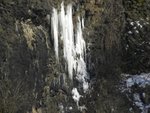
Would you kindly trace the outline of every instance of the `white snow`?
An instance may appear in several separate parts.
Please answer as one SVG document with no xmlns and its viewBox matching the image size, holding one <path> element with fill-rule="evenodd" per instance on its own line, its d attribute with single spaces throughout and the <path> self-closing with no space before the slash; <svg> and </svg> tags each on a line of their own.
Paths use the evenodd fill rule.
<svg viewBox="0 0 150 113">
<path fill-rule="evenodd" d="M 132 34 L 132 31 L 128 31 L 129 34 Z"/>
<path fill-rule="evenodd" d="M 130 26 L 131 24 L 133 27 L 134 23 L 135 22 L 130 22 Z"/>
<path fill-rule="evenodd" d="M 135 21 L 138 26 L 140 26 L 140 21 Z"/>
<path fill-rule="evenodd" d="M 132 28 L 135 29 L 137 29 L 137 27 Z"/>
<path fill-rule="evenodd" d="M 134 32 L 139 33 L 139 31 L 137 30 Z"/>
<path fill-rule="evenodd" d="M 135 21 L 138 27 L 139 26 L 141 29 L 143 27 L 141 23 L 139 22 L 141 21 Z"/>
<path fill-rule="evenodd" d="M 128 34 L 132 34 L 132 31 L 128 31 Z"/>
<path fill-rule="evenodd" d="M 74 109 L 70 106 L 69 109 L 70 110 Z"/>
</svg>

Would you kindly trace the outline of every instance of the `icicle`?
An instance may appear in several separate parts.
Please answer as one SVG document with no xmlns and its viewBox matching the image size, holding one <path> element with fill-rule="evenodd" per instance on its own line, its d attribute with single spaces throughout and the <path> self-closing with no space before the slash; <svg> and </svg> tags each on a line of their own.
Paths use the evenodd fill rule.
<svg viewBox="0 0 150 113">
<path fill-rule="evenodd" d="M 86 67 L 86 63 L 84 58 L 86 53 L 86 45 L 82 35 L 82 29 L 81 27 L 85 25 L 81 25 L 84 23 L 81 23 L 80 18 L 79 16 L 78 18 L 77 30 L 76 35 L 76 49 L 75 47 L 77 56 L 76 75 L 77 73 L 76 77 L 83 85 L 84 92 L 86 92 L 88 88 L 88 82 L 86 82 L 87 76 Z M 83 19 L 82 20 L 83 22 Z"/>
<path fill-rule="evenodd" d="M 73 29 L 72 14 L 72 5 L 68 5 L 67 7 L 66 16 L 66 29 L 65 27 L 66 31 L 66 36 L 64 40 L 64 51 L 65 49 L 64 54 L 64 56 L 67 62 L 68 66 L 68 72 L 71 80 L 73 77 L 73 71 L 74 57 L 74 52 L 73 54 L 74 48 L 74 36 Z"/>
<path fill-rule="evenodd" d="M 84 27 L 84 18 L 82 18 L 82 27 L 84 30 L 85 25 Z"/>
<path fill-rule="evenodd" d="M 61 33 L 61 40 L 63 40 L 65 35 L 65 27 L 66 29 L 65 22 L 65 14 L 64 7 L 64 3 L 61 4 L 61 9 L 59 13 L 59 21 Z"/>
<path fill-rule="evenodd" d="M 54 47 L 55 51 L 56 59 L 59 60 L 58 47 L 59 49 L 58 44 L 58 16 L 57 11 L 54 7 L 53 9 L 52 18 L 51 19 L 52 27 L 52 31 L 54 42 Z"/>
</svg>

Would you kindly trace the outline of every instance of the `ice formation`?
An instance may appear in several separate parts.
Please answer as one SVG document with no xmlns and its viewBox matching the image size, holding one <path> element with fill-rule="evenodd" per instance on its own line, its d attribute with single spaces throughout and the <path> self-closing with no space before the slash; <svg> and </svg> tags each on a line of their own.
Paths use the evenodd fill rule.
<svg viewBox="0 0 150 113">
<path fill-rule="evenodd" d="M 82 31 L 84 28 L 84 19 L 78 16 L 77 19 L 76 27 L 73 26 L 72 7 L 72 5 L 70 4 L 65 8 L 64 9 L 64 5 L 62 2 L 61 7 L 59 13 L 54 7 L 53 9 L 51 21 L 52 25 L 51 27 L 52 29 L 52 35 L 54 43 L 54 47 L 56 58 L 57 61 L 62 64 L 65 64 L 65 70 L 68 74 L 71 81 L 75 79 L 80 83 L 76 86 L 82 87 L 84 93 L 86 93 L 89 87 L 89 85 L 87 81 L 88 79 L 86 63 L 86 44 L 83 37 Z M 79 106 L 79 102 L 81 97 L 82 97 L 79 93 L 77 88 L 73 88 L 71 94 L 72 92 L 72 97 L 73 99 L 76 103 L 78 107 L 78 109 L 82 111 L 83 109 L 87 109 L 86 108 L 85 106 Z M 60 60 L 62 59 L 58 57 L 62 55 L 64 60 Z M 62 48 L 62 49 L 59 48 L 63 47 Z"/>
<path fill-rule="evenodd" d="M 77 89 L 78 88 L 73 88 L 72 91 L 72 95 L 74 96 L 72 96 L 74 100 L 77 104 L 78 108 L 79 106 L 79 101 L 82 96 L 80 95 Z"/>
<path fill-rule="evenodd" d="M 127 75 L 125 76 L 129 78 L 126 80 L 126 84 L 127 88 L 130 88 L 131 87 L 135 84 L 137 84 L 141 87 L 145 87 L 146 85 L 150 85 L 150 73 L 146 74 L 142 73 L 144 74 L 138 75 Z"/>
<path fill-rule="evenodd" d="M 58 58 L 59 55 L 58 52 L 59 52 L 58 49 L 58 16 L 57 11 L 54 7 L 53 10 L 51 21 L 51 25 L 52 31 L 54 42 L 55 54 L 58 61 L 59 56 Z"/>
<path fill-rule="evenodd" d="M 89 86 L 87 80 L 88 79 L 87 74 L 86 63 L 85 59 L 86 53 L 86 44 L 83 38 L 82 31 L 82 30 L 84 27 L 84 19 L 79 17 L 78 16 L 77 27 L 74 28 L 73 25 L 72 9 L 72 5 L 70 3 L 67 7 L 65 12 L 64 8 L 64 4 L 62 2 L 60 12 L 58 12 L 54 7 L 53 10 L 51 22 L 52 24 L 52 32 L 54 43 L 55 52 L 56 56 L 56 59 L 59 60 L 59 47 L 60 41 L 64 43 L 62 44 L 63 48 L 63 56 L 65 60 L 68 73 L 71 80 L 73 79 L 73 77 L 77 79 L 82 85 L 84 92 L 86 92 Z"/>
<path fill-rule="evenodd" d="M 125 82 L 124 86 L 121 88 L 122 92 L 128 92 L 127 94 L 128 96 L 128 94 L 133 95 L 133 99 L 131 99 L 134 105 L 138 107 L 141 111 L 141 113 L 148 113 L 148 109 L 150 109 L 150 103 L 145 104 L 142 100 L 141 98 L 145 98 L 145 92 L 140 91 L 142 92 L 138 93 L 140 92 L 132 92 L 132 87 L 135 87 L 133 86 L 138 85 L 138 87 L 143 88 L 144 88 L 148 85 L 150 85 L 150 73 L 142 73 L 144 74 L 136 75 L 122 74 L 125 78 L 124 82 Z"/>
</svg>

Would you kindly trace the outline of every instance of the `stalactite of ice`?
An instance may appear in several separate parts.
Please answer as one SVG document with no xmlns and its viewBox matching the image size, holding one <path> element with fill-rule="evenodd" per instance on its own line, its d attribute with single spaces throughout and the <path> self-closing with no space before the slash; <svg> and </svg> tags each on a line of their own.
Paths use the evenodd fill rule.
<svg viewBox="0 0 150 113">
<path fill-rule="evenodd" d="M 58 16 L 57 11 L 54 7 L 53 10 L 51 21 L 51 25 L 52 31 L 54 42 L 54 46 L 56 58 L 58 61 L 59 57 L 59 55 L 58 51 L 59 53 L 58 48 Z"/>
<path fill-rule="evenodd" d="M 84 18 L 82 18 L 82 28 L 86 27 L 84 25 Z"/>
<path fill-rule="evenodd" d="M 68 5 L 67 8 L 65 19 L 66 20 L 65 24 L 66 26 L 65 31 L 65 35 L 63 36 L 64 40 L 64 49 L 63 47 L 64 51 L 64 57 L 66 60 L 68 67 L 68 72 L 71 79 L 73 78 L 73 73 L 74 57 L 74 34 L 73 29 L 72 14 L 72 5 Z"/>
<path fill-rule="evenodd" d="M 58 17 L 60 28 L 60 34 L 61 34 L 60 38 L 63 42 L 63 55 L 67 63 L 68 73 L 71 80 L 73 78 L 73 74 L 74 58 L 74 33 L 73 28 L 72 13 L 72 6 L 71 4 L 67 6 L 66 15 L 65 13 L 64 6 L 63 2 L 61 5 L 61 9 L 59 13 Z"/>
<path fill-rule="evenodd" d="M 65 21 L 66 21 L 65 18 L 64 3 L 61 4 L 61 9 L 59 13 L 59 22 L 61 33 L 61 40 L 65 39 L 62 37 L 65 36 L 65 28 L 66 30 Z"/>
<path fill-rule="evenodd" d="M 76 66 L 75 64 L 76 72 L 76 77 L 81 83 L 82 81 L 84 92 L 86 92 L 88 88 L 88 82 L 86 82 L 87 76 L 85 57 L 86 53 L 85 55 L 86 51 L 86 46 L 85 42 L 83 38 L 82 31 L 82 24 L 80 20 L 80 17 L 78 17 L 77 29 L 76 34 L 76 42 L 75 46 L 76 60 Z"/>
</svg>

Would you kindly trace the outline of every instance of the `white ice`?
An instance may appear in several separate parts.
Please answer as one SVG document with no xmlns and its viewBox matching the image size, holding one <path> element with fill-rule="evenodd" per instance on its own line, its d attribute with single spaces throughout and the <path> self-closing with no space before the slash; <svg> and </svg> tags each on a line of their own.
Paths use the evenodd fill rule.
<svg viewBox="0 0 150 113">
<path fill-rule="evenodd" d="M 84 18 L 80 19 L 80 17 L 76 18 L 78 19 L 77 23 L 77 27 L 74 28 L 73 24 L 72 15 L 72 5 L 70 4 L 66 7 L 66 11 L 65 12 L 64 3 L 62 3 L 61 6 L 61 8 L 59 12 L 54 8 L 53 7 L 52 20 L 52 32 L 54 39 L 54 46 L 55 50 L 56 58 L 59 59 L 59 42 L 63 41 L 63 55 L 67 65 L 66 65 L 69 76 L 72 81 L 73 77 L 73 76 L 81 83 L 84 91 L 85 92 L 87 91 L 89 86 L 88 87 L 87 76 L 87 71 L 85 58 L 86 54 L 86 44 L 83 37 L 82 31 L 84 27 Z M 76 73 L 74 74 L 73 75 L 73 70 Z"/>
<path fill-rule="evenodd" d="M 78 16 L 76 25 L 78 26 L 74 27 L 73 24 L 73 19 L 72 8 L 72 4 L 67 5 L 65 9 L 64 7 L 64 3 L 62 3 L 61 6 L 60 11 L 57 11 L 54 7 L 53 9 L 51 21 L 52 25 L 52 33 L 54 41 L 54 47 L 56 58 L 59 62 L 60 63 L 61 63 L 65 64 L 66 70 L 68 74 L 71 81 L 74 79 L 77 79 L 79 83 L 79 86 L 81 83 L 83 90 L 84 94 L 85 93 L 88 91 L 89 87 L 89 83 L 87 82 L 88 78 L 86 63 L 86 45 L 85 41 L 83 37 L 83 33 L 82 32 L 85 26 L 84 25 L 84 19 Z M 79 93 L 77 88 L 73 88 L 71 94 L 72 92 L 72 97 L 75 102 L 77 103 L 78 109 L 82 111 L 82 110 L 86 108 L 85 106 L 79 106 L 79 102 L 81 97 L 82 97 Z M 62 55 L 64 59 L 65 62 L 60 62 L 61 60 L 59 61 L 59 56 Z M 60 49 L 59 51 L 59 46 L 61 46 L 63 50 L 63 55 L 62 53 Z"/>
<path fill-rule="evenodd" d="M 80 95 L 77 89 L 78 88 L 73 88 L 72 91 L 72 95 L 74 96 L 72 96 L 74 100 L 77 104 L 78 108 L 79 106 L 79 101 L 82 96 Z"/>
<path fill-rule="evenodd" d="M 58 54 L 59 56 L 58 51 L 58 16 L 57 11 L 54 7 L 53 10 L 51 21 L 52 35 L 53 33 L 54 46 L 56 58 L 58 60 L 59 59 Z"/>
</svg>

